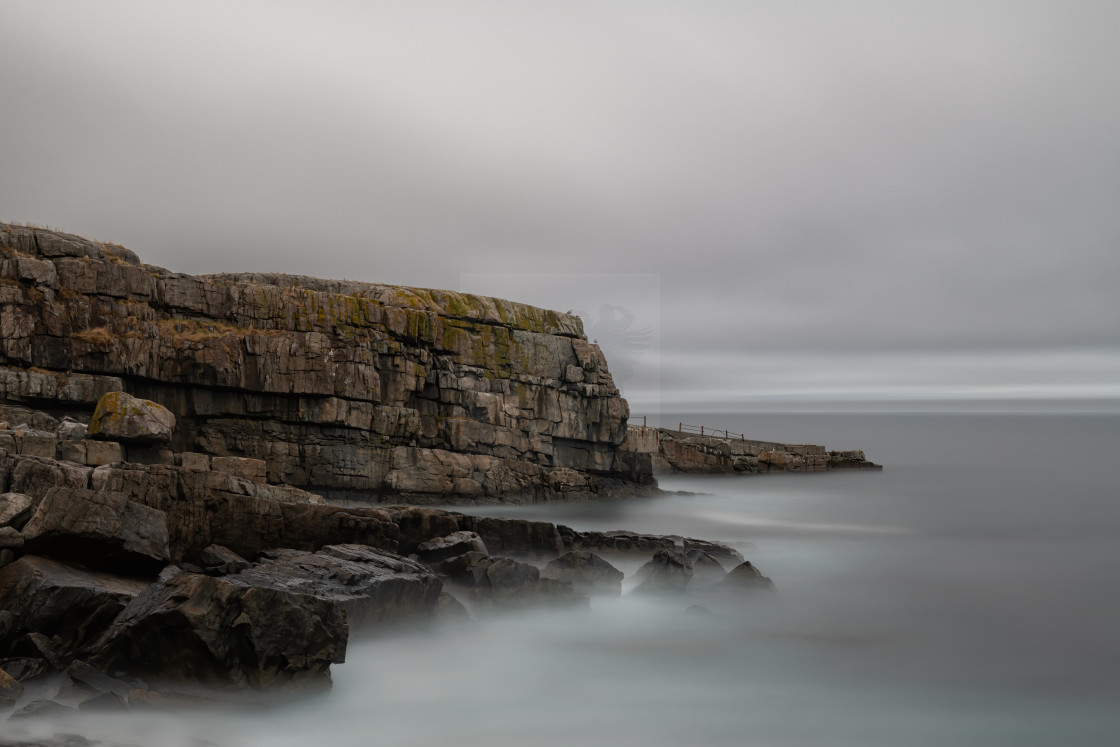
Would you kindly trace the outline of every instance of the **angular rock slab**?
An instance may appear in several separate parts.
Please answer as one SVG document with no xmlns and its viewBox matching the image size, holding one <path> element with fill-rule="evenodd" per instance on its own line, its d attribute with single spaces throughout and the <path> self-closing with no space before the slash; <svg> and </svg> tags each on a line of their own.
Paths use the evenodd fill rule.
<svg viewBox="0 0 1120 747">
<path fill-rule="evenodd" d="M 24 548 L 29 552 L 66 558 L 94 567 L 134 575 L 154 574 L 170 561 L 166 513 L 129 500 L 122 493 L 100 492 L 78 488 L 57 487 L 48 490 L 35 513 L 23 528 Z"/>
<path fill-rule="evenodd" d="M 137 398 L 123 392 L 108 392 L 99 400 L 88 427 L 90 437 L 132 443 L 168 443 L 176 425 L 175 416 L 170 410 L 154 402 Z"/>
<path fill-rule="evenodd" d="M 571 551 L 548 563 L 541 571 L 541 577 L 570 582 L 575 590 L 586 593 L 617 595 L 621 594 L 621 586 L 624 574 L 612 565 L 590 551 Z"/>
<path fill-rule="evenodd" d="M 429 617 L 434 613 L 443 583 L 423 565 L 388 552 L 361 545 L 329 545 L 314 553 L 294 550 L 281 550 L 266 552 L 261 562 L 240 572 L 223 578 L 231 583 L 308 595 L 338 604 L 346 614 L 347 622 L 354 627 L 395 622 L 408 619 Z"/>
<path fill-rule="evenodd" d="M 333 602 L 307 595 L 231 582 L 227 577 L 217 578 L 196 574 L 183 574 L 163 583 L 153 584 L 127 607 L 92 649 L 89 664 L 115 677 L 139 676 L 154 683 L 240 690 L 282 690 L 329 682 L 329 664 L 344 661 L 348 630 L 343 610 Z"/>
<path fill-rule="evenodd" d="M 58 639 L 57 650 L 63 657 L 70 657 L 105 631 L 127 604 L 148 586 L 147 581 L 124 578 L 67 564 L 53 559 L 31 555 L 26 555 L 0 570 L 0 609 L 14 614 L 5 635 L 0 636 L 0 655 L 17 657 L 30 655 L 34 658 L 41 658 L 35 650 L 19 651 L 24 637 L 34 633 Z"/>
</svg>

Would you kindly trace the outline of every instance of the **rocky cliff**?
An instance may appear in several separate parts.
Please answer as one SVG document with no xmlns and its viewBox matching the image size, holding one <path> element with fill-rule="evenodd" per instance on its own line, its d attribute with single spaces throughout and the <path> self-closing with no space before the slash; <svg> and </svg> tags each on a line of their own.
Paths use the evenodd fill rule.
<svg viewBox="0 0 1120 747">
<path fill-rule="evenodd" d="M 651 484 L 649 455 L 622 450 L 628 412 L 598 347 L 587 340 L 579 318 L 502 300 L 461 293 L 270 274 L 191 276 L 144 264 L 128 249 L 53 231 L 0 223 L 0 420 L 53 432 L 65 415 L 87 424 L 97 401 L 108 391 L 123 391 L 160 403 L 176 415 L 176 427 L 167 448 L 127 447 L 129 462 L 174 463 L 173 452 L 263 459 L 267 482 L 302 487 L 337 501 L 509 500 L 522 501 L 597 497 Z"/>
</svg>

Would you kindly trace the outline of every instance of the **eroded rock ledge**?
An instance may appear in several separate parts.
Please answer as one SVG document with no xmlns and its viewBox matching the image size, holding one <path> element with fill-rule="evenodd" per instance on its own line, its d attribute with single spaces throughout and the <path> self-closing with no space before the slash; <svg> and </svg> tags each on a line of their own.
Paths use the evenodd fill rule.
<svg viewBox="0 0 1120 747">
<path fill-rule="evenodd" d="M 615 386 L 600 349 L 585 338 L 580 318 L 503 300 L 453 292 L 269 274 L 190 276 L 146 265 L 127 249 L 52 231 L 0 224 L 0 404 L 6 406 L 0 420 L 52 432 L 63 415 L 88 424 L 95 404 L 106 392 L 124 391 L 167 407 L 177 419 L 169 451 L 264 460 L 267 482 L 308 488 L 335 501 L 534 500 L 595 498 L 652 485 L 648 456 L 618 449 L 626 434 L 627 405 Z M 129 461 L 168 462 L 167 452 L 132 445 Z M 113 460 L 99 452 L 89 462 Z"/>
<path fill-rule="evenodd" d="M 533 606 L 587 607 L 589 594 L 618 594 L 622 575 L 605 559 L 619 557 L 651 561 L 636 575 L 642 593 L 682 593 L 688 585 L 735 593 L 737 577 L 765 589 L 770 584 L 732 548 L 698 539 L 619 532 L 582 532 L 552 523 L 476 516 L 423 506 L 340 507 L 326 504 L 317 494 L 255 481 L 200 465 L 76 464 L 41 456 L 10 454 L 0 447 L 0 687 L 0 706 L 21 704 L 17 714 L 30 715 L 56 701 L 21 702 L 21 683 L 56 672 L 63 675 L 56 699 L 89 708 L 162 707 L 170 703 L 195 703 L 215 692 L 288 692 L 329 682 L 330 665 L 343 661 L 352 628 L 422 624 L 443 618 L 491 614 Z"/>
</svg>

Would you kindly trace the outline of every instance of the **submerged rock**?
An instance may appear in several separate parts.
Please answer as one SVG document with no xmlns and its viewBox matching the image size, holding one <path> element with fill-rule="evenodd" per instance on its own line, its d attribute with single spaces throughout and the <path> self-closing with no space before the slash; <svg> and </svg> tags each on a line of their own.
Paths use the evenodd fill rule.
<svg viewBox="0 0 1120 747">
<path fill-rule="evenodd" d="M 762 589 L 773 590 L 775 586 L 772 580 L 764 575 L 748 560 L 731 570 L 718 586 L 723 589 Z"/>
<path fill-rule="evenodd" d="M 542 577 L 571 583 L 574 589 L 585 593 L 619 595 L 624 574 L 602 558 L 588 551 L 571 551 L 548 563 L 541 572 Z"/>
<path fill-rule="evenodd" d="M 693 564 L 687 553 L 681 550 L 659 550 L 654 554 L 652 559 L 639 569 L 635 575 L 642 581 L 635 591 L 663 593 L 684 593 L 693 575 Z"/>
</svg>

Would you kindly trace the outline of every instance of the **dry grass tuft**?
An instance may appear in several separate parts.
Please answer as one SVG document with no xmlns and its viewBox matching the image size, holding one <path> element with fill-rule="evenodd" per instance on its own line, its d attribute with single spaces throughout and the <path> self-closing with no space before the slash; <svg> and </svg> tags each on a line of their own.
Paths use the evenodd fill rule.
<svg viewBox="0 0 1120 747">
<path fill-rule="evenodd" d="M 106 326 L 100 326 L 99 327 L 89 328 L 71 334 L 71 338 L 78 339 L 91 344 L 106 347 L 112 344 L 116 337 Z"/>
</svg>

